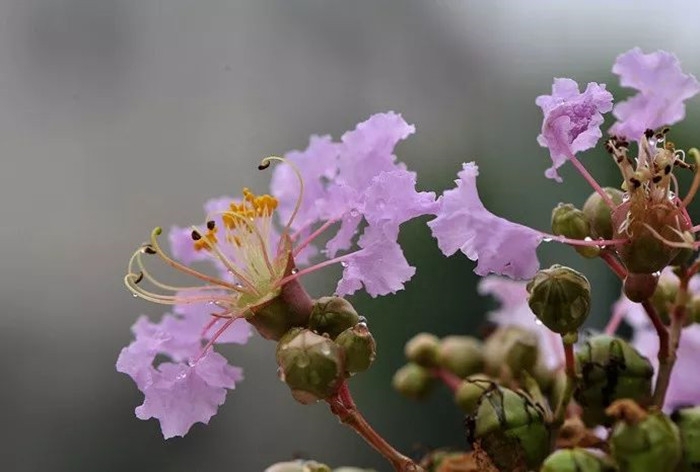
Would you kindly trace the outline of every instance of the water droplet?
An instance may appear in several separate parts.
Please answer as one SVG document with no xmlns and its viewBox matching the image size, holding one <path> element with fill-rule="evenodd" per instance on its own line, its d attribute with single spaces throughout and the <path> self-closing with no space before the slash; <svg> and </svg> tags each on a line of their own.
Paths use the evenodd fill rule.
<svg viewBox="0 0 700 472">
<path fill-rule="evenodd" d="M 546 242 L 552 242 L 553 240 L 554 239 L 550 237 L 546 237 L 541 241 Z"/>
<path fill-rule="evenodd" d="M 299 269 L 298 268 L 294 268 L 291 270 L 291 274 L 293 275 L 298 273 L 299 271 Z"/>
<path fill-rule="evenodd" d="M 238 282 L 234 284 L 235 287 L 241 289 L 239 288 L 243 288 L 243 285 L 240 283 Z"/>
<path fill-rule="evenodd" d="M 535 318 L 535 322 L 538 326 L 542 326 L 543 325 L 542 321 L 537 318 Z"/>
<path fill-rule="evenodd" d="M 285 374 L 281 367 L 278 367 L 277 371 L 278 377 L 281 380 L 279 381 L 285 382 L 286 378 Z"/>
<path fill-rule="evenodd" d="M 132 295 L 135 299 L 136 298 L 139 296 L 135 293 L 132 293 Z"/>
<path fill-rule="evenodd" d="M 628 201 L 629 201 L 630 197 L 629 193 L 625 193 L 622 198 L 622 202 L 624 203 Z"/>
<path fill-rule="evenodd" d="M 366 325 L 367 324 L 367 320 L 365 316 L 359 316 L 358 321 L 358 323 L 362 323 Z"/>
<path fill-rule="evenodd" d="M 342 267 L 346 268 L 348 267 L 348 263 L 345 261 L 341 261 L 341 263 L 340 263 Z"/>
<path fill-rule="evenodd" d="M 329 345 L 324 345 L 321 349 L 321 353 L 325 356 L 330 356 L 331 353 L 331 349 Z"/>
<path fill-rule="evenodd" d="M 183 371 L 185 372 L 182 372 L 176 376 L 176 380 L 184 380 L 187 376 L 188 375 L 187 371 Z"/>
<path fill-rule="evenodd" d="M 354 217 L 358 217 L 359 215 L 359 211 L 356 209 L 354 208 L 350 210 L 350 216 Z"/>
</svg>

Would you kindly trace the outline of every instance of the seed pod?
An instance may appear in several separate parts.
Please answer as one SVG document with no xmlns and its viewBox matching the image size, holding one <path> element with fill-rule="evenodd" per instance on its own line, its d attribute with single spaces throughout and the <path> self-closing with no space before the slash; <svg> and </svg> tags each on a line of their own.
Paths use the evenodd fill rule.
<svg viewBox="0 0 700 472">
<path fill-rule="evenodd" d="M 656 310 L 658 315 L 665 324 L 670 323 L 670 318 L 669 307 L 675 302 L 679 286 L 679 281 L 676 279 L 671 279 L 667 277 L 661 277 L 653 294 L 650 299 L 650 301 Z"/>
<path fill-rule="evenodd" d="M 309 328 L 314 331 L 320 334 L 328 334 L 333 340 L 343 331 L 356 325 L 359 321 L 359 316 L 353 306 L 346 299 L 339 297 L 322 297 L 314 302 L 309 321 Z"/>
<path fill-rule="evenodd" d="M 508 359 L 514 357 L 512 353 L 515 345 L 519 344 L 530 345 L 535 345 L 538 349 L 537 336 L 532 332 L 516 326 L 510 325 L 498 327 L 484 342 L 482 351 L 484 360 L 484 372 L 496 378 L 500 375 L 502 367 L 507 364 Z"/>
<path fill-rule="evenodd" d="M 483 394 L 487 391 L 495 388 L 496 384 L 487 377 L 481 374 L 477 374 L 468 377 L 461 382 L 454 394 L 455 401 L 462 411 L 466 414 L 473 414 L 477 408 Z"/>
<path fill-rule="evenodd" d="M 543 463 L 540 472 L 616 472 L 618 469 L 614 463 L 609 457 L 602 455 L 593 453 L 581 448 L 575 448 L 571 449 L 560 449 L 552 453 Z"/>
<path fill-rule="evenodd" d="M 587 426 L 608 425 L 612 422 L 605 414 L 605 409 L 616 400 L 624 398 L 632 399 L 642 405 L 648 405 L 651 400 L 651 381 L 653 374 L 653 369 L 649 361 L 641 355 L 624 340 L 604 335 L 598 335 L 588 339 L 575 355 L 577 373 L 579 377 L 574 392 L 574 398 L 583 408 L 582 418 Z"/>
<path fill-rule="evenodd" d="M 336 390 L 345 373 L 342 349 L 327 337 L 319 335 L 307 329 L 297 329 L 286 335 L 279 342 L 276 356 L 279 367 L 280 379 L 288 385 L 294 398 L 302 404 L 309 404 L 330 397 Z"/>
<path fill-rule="evenodd" d="M 424 367 L 435 367 L 437 363 L 438 352 L 440 344 L 440 339 L 435 335 L 428 333 L 419 333 L 409 340 L 406 344 L 404 350 L 405 355 L 408 360 Z"/>
<path fill-rule="evenodd" d="M 596 238 L 611 239 L 613 235 L 612 211 L 608 205 L 602 198 L 598 192 L 593 192 L 586 201 L 583 206 L 583 211 L 591 225 L 592 236 Z M 624 193 L 618 189 L 606 187 L 602 189 L 611 199 L 616 206 L 622 203 Z"/>
<path fill-rule="evenodd" d="M 571 239 L 578 239 L 582 240 L 591 236 L 591 229 L 589 221 L 584 212 L 578 209 L 572 204 L 559 203 L 552 211 L 551 224 L 553 234 L 564 236 Z M 589 258 L 597 257 L 600 252 L 600 248 L 593 246 L 588 247 L 584 246 L 577 246 L 575 249 L 583 256 Z"/>
<path fill-rule="evenodd" d="M 486 453 L 498 470 L 523 472 L 539 466 L 550 450 L 550 433 L 544 421 L 544 413 L 526 395 L 495 385 L 483 394 L 475 412 L 467 417 L 467 432 L 469 441 L 477 448 Z"/>
<path fill-rule="evenodd" d="M 633 302 L 640 303 L 652 297 L 657 287 L 659 278 L 658 274 L 644 273 L 628 273 L 624 280 L 623 287 L 624 294 Z"/>
<path fill-rule="evenodd" d="M 481 342 L 475 338 L 468 336 L 446 336 L 440 343 L 437 355 L 437 364 L 461 378 L 481 371 L 484 362 Z"/>
<path fill-rule="evenodd" d="M 674 412 L 671 417 L 679 429 L 682 446 L 682 454 L 681 463 L 678 472 L 700 472 L 700 449 L 697 448 L 700 444 L 700 406 L 682 409 Z"/>
<path fill-rule="evenodd" d="M 619 419 L 613 427 L 609 440 L 612 454 L 622 472 L 645 472 L 674 471 L 681 459 L 681 442 L 678 429 L 674 423 L 661 412 L 657 411 L 647 413 L 632 401 L 628 400 L 620 400 L 611 405 L 607 411 L 609 415 Z"/>
<path fill-rule="evenodd" d="M 543 324 L 553 331 L 562 335 L 570 333 L 576 333 L 587 317 L 590 310 L 591 289 L 588 280 L 580 273 L 567 267 L 559 265 L 554 265 L 547 269 L 540 270 L 526 287 L 529 294 L 528 303 L 533 312 Z"/>
<path fill-rule="evenodd" d="M 414 363 L 408 363 L 395 372 L 392 381 L 393 388 L 401 394 L 411 399 L 418 400 L 425 398 L 434 385 L 435 380 L 428 371 L 428 370 Z"/>
<path fill-rule="evenodd" d="M 376 357 L 376 343 L 370 331 L 365 323 L 358 323 L 353 327 L 347 329 L 338 335 L 335 341 L 337 345 L 341 347 L 345 354 L 345 367 L 348 374 L 352 374 L 364 371 L 368 369 Z"/>
</svg>

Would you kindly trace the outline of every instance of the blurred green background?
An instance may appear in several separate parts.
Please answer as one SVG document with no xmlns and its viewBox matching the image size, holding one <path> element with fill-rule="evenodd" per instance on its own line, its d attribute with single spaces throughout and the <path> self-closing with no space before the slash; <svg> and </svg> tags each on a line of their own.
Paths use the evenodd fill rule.
<svg viewBox="0 0 700 472">
<path fill-rule="evenodd" d="M 248 345 L 223 349 L 233 363 L 244 367 L 246 377 L 208 426 L 196 425 L 184 439 L 162 440 L 157 422 L 136 420 L 132 411 L 143 399 L 129 378 L 113 370 L 119 350 L 131 340 L 129 328 L 140 313 L 161 316 L 162 308 L 131 298 L 121 281 L 129 255 L 155 226 L 199 222 L 204 200 L 223 194 L 236 195 L 243 185 L 264 192 L 268 176 L 254 170 L 261 157 L 306 147 L 310 133 L 337 137 L 373 113 L 395 109 L 418 131 L 398 147 L 398 156 L 419 174 L 419 188 L 440 191 L 451 186 L 463 161 L 477 160 L 481 169 L 479 187 L 484 204 L 496 214 L 546 230 L 551 209 L 560 201 L 581 204 L 591 191 L 569 166 L 563 169 L 563 185 L 542 177 L 550 158 L 535 140 L 542 120 L 534 98 L 550 91 L 553 76 L 608 83 L 618 100 L 623 96 L 610 69 L 616 55 L 634 46 L 675 51 L 686 70 L 700 75 L 697 33 L 700 5 L 685 1 L 549 1 L 383 0 L 372 1 L 150 0 L 3 0 L 0 4 L 0 206 L 1 314 L 0 321 L 0 469 L 11 471 L 262 471 L 270 462 L 308 456 L 336 466 L 349 464 L 389 471 L 389 467 L 352 432 L 339 425 L 322 404 L 306 407 L 296 404 L 276 377 L 273 346 L 255 337 Z M 462 256 L 442 258 L 422 220 L 405 225 L 402 236 L 408 258 L 419 270 L 404 292 L 383 298 L 353 297 L 380 344 L 376 366 L 350 382 L 360 406 L 375 427 L 400 449 L 417 457 L 433 446 L 465 447 L 463 419 L 444 390 L 424 404 L 414 404 L 391 392 L 390 376 L 402 363 L 402 344 L 418 330 L 441 334 L 477 332 L 494 301 L 477 296 L 472 263 Z M 620 287 L 599 261 L 581 261 L 570 248 L 545 245 L 539 249 L 543 266 L 559 261 L 584 271 L 592 281 L 595 299 L 592 326 L 600 327 Z M 620 177 L 608 156 L 597 149 L 581 157 L 594 175 L 607 185 L 618 185 Z M 700 143 L 694 139 L 700 108 L 696 100 L 689 105 L 687 121 L 675 127 L 671 138 L 684 149 Z M 317 297 L 332 292 L 336 270 L 310 276 L 308 288 Z"/>
</svg>

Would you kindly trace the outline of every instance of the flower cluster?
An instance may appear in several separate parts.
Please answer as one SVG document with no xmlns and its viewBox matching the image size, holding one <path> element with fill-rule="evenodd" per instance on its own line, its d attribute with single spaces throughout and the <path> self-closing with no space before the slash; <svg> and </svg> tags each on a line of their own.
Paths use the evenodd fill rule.
<svg viewBox="0 0 700 472">
<path fill-rule="evenodd" d="M 332 264 L 341 264 L 344 269 L 335 294 L 346 295 L 363 287 L 372 297 L 399 291 L 416 271 L 406 260 L 397 241 L 400 224 L 420 215 L 435 213 L 435 193 L 415 191 L 416 175 L 395 159 L 394 146 L 415 131 L 400 115 L 390 112 L 373 116 L 335 142 L 328 136 L 312 138 L 305 152 L 290 152 L 283 158 L 266 158 L 259 167 L 263 170 L 275 161 L 280 161 L 272 177 L 271 194 L 257 195 L 245 188 L 242 199 L 219 197 L 205 203 L 206 223 L 185 228 L 173 227 L 169 234 L 172 257 L 159 245 L 160 228 L 155 229 L 150 240 L 133 254 L 125 281 L 134 295 L 151 301 L 174 306 L 174 314 L 166 314 L 157 325 L 142 316 L 132 328 L 136 339 L 121 352 L 116 368 L 132 377 L 146 399 L 136 411 L 139 418 L 158 417 L 165 437 L 184 435 L 195 422 L 207 423 L 225 397 L 225 389 L 231 389 L 242 377 L 240 368 L 229 366 L 224 358 L 212 350 L 215 343 L 246 343 L 252 325 L 265 338 L 278 340 L 290 327 L 306 325 L 313 302 L 298 281 L 300 276 Z M 205 284 L 197 287 L 175 287 L 156 280 L 147 269 L 144 258 L 157 256 L 166 264 Z M 214 275 L 201 273 L 189 265 L 200 260 L 212 263 Z M 336 231 L 321 250 L 313 246 L 318 237 Z M 165 356 L 169 360 L 154 366 L 157 355 Z M 320 253 L 326 256 L 325 260 L 309 265 Z M 143 286 L 148 282 L 158 291 L 151 291 Z M 365 229 L 355 242 L 360 225 Z"/>
<path fill-rule="evenodd" d="M 682 71 L 676 57 L 663 51 L 647 54 L 634 48 L 618 57 L 611 71 L 638 93 L 617 105 L 604 84 L 588 83 L 583 92 L 573 79 L 555 78 L 551 93 L 535 99 L 544 116 L 538 143 L 549 150 L 552 163 L 544 176 L 562 183 L 558 170 L 569 161 L 594 190 L 581 208 L 562 202 L 552 212 L 551 234 L 500 218 L 485 209 L 477 190 L 478 166 L 465 162 L 454 187 L 440 195 L 416 191 L 416 174 L 397 161 L 394 148 L 416 130 L 394 112 L 376 114 L 336 141 L 329 136 L 313 136 L 307 149 L 261 160 L 260 171 L 274 165 L 269 194 L 257 194 L 246 188 L 239 199 L 221 197 L 206 202 L 204 224 L 170 229 L 171 256 L 159 245 L 160 228 L 132 255 L 124 282 L 135 296 L 174 307 L 156 323 L 141 315 L 132 329 L 135 340 L 120 352 L 116 369 L 129 375 L 146 397 L 135 413 L 141 419 L 158 418 L 164 437 L 184 436 L 195 422 L 207 423 L 243 374 L 213 349 L 220 343 L 244 344 L 254 331 L 275 343 L 280 377 L 301 404 L 325 401 L 339 420 L 354 429 L 398 471 L 413 472 L 458 470 L 540 471 L 584 470 L 613 471 L 695 470 L 700 460 L 700 383 L 693 373 L 700 351 L 700 245 L 688 207 L 700 187 L 700 150 L 681 150 L 668 139 L 669 127 L 685 117 L 685 101 L 700 92 L 700 82 Z M 347 379 L 369 368 L 376 356 L 376 343 L 365 320 L 344 297 L 363 288 L 372 298 L 401 291 L 414 274 L 397 241 L 401 224 L 422 215 L 435 216 L 427 223 L 441 251 L 448 256 L 460 251 L 476 263 L 480 294 L 494 296 L 501 305 L 487 316 L 493 327 L 484 340 L 458 334 L 442 337 L 420 332 L 405 345 L 407 364 L 396 372 L 392 385 L 412 400 L 424 398 L 439 381 L 453 390 L 455 402 L 464 411 L 471 452 L 434 450 L 419 463 L 393 449 L 361 415 L 350 394 Z M 583 274 L 559 264 L 541 270 L 536 249 L 546 240 L 572 245 L 582 257 L 600 259 L 622 280 L 622 294 L 602 332 L 581 331 L 591 308 L 591 284 Z M 603 145 L 622 175 L 622 188 L 603 188 L 579 161 L 579 153 L 594 148 L 603 137 L 604 115 L 611 112 L 616 119 Z M 301 283 L 301 276 L 334 264 L 343 266 L 334 294 L 312 299 Z M 173 286 L 156 279 L 146 266 L 146 258 L 156 259 L 200 282 L 198 286 Z M 268 470 L 329 472 L 331 468 L 310 460 L 277 463 Z M 675 170 L 694 173 L 689 188 L 681 198 Z M 623 320 L 634 330 L 630 343 L 615 334 Z M 212 273 L 203 273 L 191 265 L 209 261 Z"/>
</svg>

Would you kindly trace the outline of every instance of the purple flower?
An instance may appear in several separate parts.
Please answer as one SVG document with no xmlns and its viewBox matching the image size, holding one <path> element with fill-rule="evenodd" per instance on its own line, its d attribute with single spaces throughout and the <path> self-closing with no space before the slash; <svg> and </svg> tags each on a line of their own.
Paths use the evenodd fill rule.
<svg viewBox="0 0 700 472">
<path fill-rule="evenodd" d="M 638 47 L 619 55 L 612 69 L 613 73 L 620 75 L 621 86 L 635 88 L 639 93 L 625 101 L 617 104 L 612 112 L 618 121 L 609 129 L 611 134 L 634 140 L 639 140 L 647 129 L 656 129 L 662 126 L 674 124 L 685 117 L 685 108 L 684 101 L 692 97 L 700 91 L 700 85 L 692 74 L 684 74 L 675 55 L 662 51 L 644 55 Z"/>
<path fill-rule="evenodd" d="M 700 356 L 700 325 L 694 324 L 682 329 L 681 337 L 677 352 L 677 358 L 671 376 L 664 403 L 664 411 L 670 412 L 679 407 L 700 404 L 700 379 L 697 375 L 697 367 Z M 634 347 L 652 363 L 656 372 L 658 368 L 658 359 L 659 339 L 654 329 L 639 329 L 634 332 L 633 343 Z"/>
<path fill-rule="evenodd" d="M 491 295 L 499 301 L 502 306 L 488 314 L 489 320 L 501 326 L 515 326 L 529 331 L 537 335 L 541 359 L 549 370 L 560 367 L 564 360 L 564 353 L 560 335 L 552 332 L 539 321 L 528 305 L 527 298 L 526 282 L 515 281 L 495 276 L 488 276 L 479 281 L 478 290 L 481 295 Z"/>
<path fill-rule="evenodd" d="M 537 230 L 505 220 L 489 212 L 483 205 L 479 198 L 476 185 L 478 167 L 473 163 L 463 164 L 463 170 L 458 173 L 457 187 L 451 190 L 445 191 L 437 202 L 441 205 L 436 218 L 428 223 L 441 251 L 448 256 L 460 250 L 470 259 L 478 262 L 475 273 L 482 276 L 493 273 L 517 279 L 531 278 L 539 268 L 536 250 L 545 235 Z"/>
<path fill-rule="evenodd" d="M 592 82 L 588 84 L 584 92 L 580 94 L 578 84 L 569 78 L 559 78 L 554 80 L 552 88 L 552 95 L 544 95 L 537 97 L 536 104 L 542 109 L 544 116 L 541 134 L 537 137 L 539 145 L 549 148 L 553 164 L 545 173 L 546 177 L 561 182 L 557 169 L 577 153 L 594 147 L 602 135 L 600 128 L 603 122 L 603 113 L 609 112 L 612 108 L 612 95 L 605 89 L 605 85 Z"/>
</svg>

